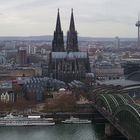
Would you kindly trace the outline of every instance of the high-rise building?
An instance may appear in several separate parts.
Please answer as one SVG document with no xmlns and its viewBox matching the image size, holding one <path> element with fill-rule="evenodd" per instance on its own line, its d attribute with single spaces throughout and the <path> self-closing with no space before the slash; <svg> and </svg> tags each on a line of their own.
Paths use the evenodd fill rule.
<svg viewBox="0 0 140 140">
<path fill-rule="evenodd" d="M 27 49 L 27 53 L 30 54 L 31 54 L 31 45 L 29 45 Z"/>
<path fill-rule="evenodd" d="M 52 43 L 52 51 L 55 52 L 63 52 L 64 50 L 64 45 L 63 32 L 61 28 L 61 24 L 59 10 L 58 8 L 57 20 L 56 24 L 56 28 L 54 32 L 54 37 Z"/>
<path fill-rule="evenodd" d="M 115 37 L 115 41 L 114 42 L 115 48 L 120 49 L 120 38 L 119 37 Z"/>
<path fill-rule="evenodd" d="M 16 61 L 17 59 L 17 64 L 22 65 L 28 64 L 27 63 L 27 54 L 26 50 L 22 49 L 20 50 L 18 50 L 17 57 Z"/>
<path fill-rule="evenodd" d="M 29 46 L 25 48 L 25 47 L 22 49 L 26 49 L 28 55 L 29 54 L 36 54 L 37 51 L 37 47 L 32 45 L 29 45 Z"/>
<path fill-rule="evenodd" d="M 67 44 L 66 49 L 69 53 L 69 51 L 75 52 L 78 52 L 78 46 L 77 31 L 75 29 L 75 25 L 73 13 L 73 8 L 71 12 L 71 16 L 69 30 L 67 33 Z"/>
</svg>

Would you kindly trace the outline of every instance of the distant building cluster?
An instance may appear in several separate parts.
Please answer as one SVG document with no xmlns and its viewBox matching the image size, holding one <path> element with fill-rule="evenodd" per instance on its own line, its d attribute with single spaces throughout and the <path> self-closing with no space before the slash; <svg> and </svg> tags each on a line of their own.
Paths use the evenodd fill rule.
<svg viewBox="0 0 140 140">
<path fill-rule="evenodd" d="M 16 94 L 12 91 L 0 91 L 1 93 L 0 94 L 0 98 L 1 102 L 8 103 L 10 102 L 11 103 L 15 102 L 16 98 Z"/>
<path fill-rule="evenodd" d="M 14 93 L 12 83 L 12 81 L 0 81 L 0 101 L 6 103 L 11 102 L 12 103 L 16 101 L 16 93 Z"/>
<path fill-rule="evenodd" d="M 13 68 L 7 69 L 1 68 L 0 73 L 0 80 L 13 80 L 17 78 L 18 77 L 28 77 L 41 76 L 42 74 L 42 69 L 38 67 L 15 67 L 17 68 Z"/>
<path fill-rule="evenodd" d="M 113 64 L 106 62 L 99 62 L 101 63 L 96 63 L 95 70 L 95 75 L 96 79 L 101 80 L 105 80 L 118 79 L 123 78 L 124 74 L 124 69 L 120 67 L 122 66 L 120 64 L 118 65 Z"/>
</svg>

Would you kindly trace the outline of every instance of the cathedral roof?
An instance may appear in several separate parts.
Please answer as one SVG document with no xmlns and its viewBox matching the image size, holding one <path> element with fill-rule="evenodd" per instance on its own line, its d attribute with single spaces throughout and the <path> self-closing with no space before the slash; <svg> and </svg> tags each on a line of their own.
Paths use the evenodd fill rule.
<svg viewBox="0 0 140 140">
<path fill-rule="evenodd" d="M 81 59 L 85 58 L 83 59 L 88 58 L 88 56 L 87 52 L 52 52 L 52 59 L 65 59 L 69 58 L 71 59 L 80 58 L 78 59 L 82 58 Z"/>
</svg>

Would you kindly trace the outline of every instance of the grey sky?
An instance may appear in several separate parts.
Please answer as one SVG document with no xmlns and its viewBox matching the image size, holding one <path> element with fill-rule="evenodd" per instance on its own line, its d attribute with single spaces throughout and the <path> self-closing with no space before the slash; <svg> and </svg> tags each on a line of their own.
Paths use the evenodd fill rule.
<svg viewBox="0 0 140 140">
<path fill-rule="evenodd" d="M 56 19 L 57 9 L 60 8 L 60 12 L 62 27 L 65 35 L 68 29 L 70 17 L 71 8 L 74 8 L 74 13 L 76 25 L 76 28 L 80 36 L 106 37 L 113 37 L 117 36 L 124 37 L 137 37 L 137 30 L 135 26 L 135 23 L 137 19 L 138 13 L 140 9 L 140 0 L 0 0 L 0 36 L 12 36 L 19 35 L 23 36 L 38 35 L 52 35 L 55 27 Z"/>
</svg>

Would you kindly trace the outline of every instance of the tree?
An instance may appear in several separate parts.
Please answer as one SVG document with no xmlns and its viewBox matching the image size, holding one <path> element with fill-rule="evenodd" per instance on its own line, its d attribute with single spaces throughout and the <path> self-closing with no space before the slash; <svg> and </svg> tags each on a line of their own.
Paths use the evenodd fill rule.
<svg viewBox="0 0 140 140">
<path fill-rule="evenodd" d="M 20 93 L 22 91 L 22 87 L 18 84 L 14 83 L 13 85 L 13 89 L 15 93 Z"/>
<path fill-rule="evenodd" d="M 0 101 L 0 111 L 3 111 L 1 112 L 6 111 L 6 107 L 4 102 Z"/>
<path fill-rule="evenodd" d="M 62 112 L 65 111 L 74 111 L 74 109 L 76 105 L 76 100 L 74 96 L 70 94 L 64 94 L 60 96 L 56 102 L 56 103 Z"/>
<path fill-rule="evenodd" d="M 7 103 L 3 103 L 5 102 L 0 101 L 0 111 L 4 112 L 2 111 L 7 112 L 7 111 L 10 112 L 13 110 L 13 103 L 9 102 Z"/>
<path fill-rule="evenodd" d="M 14 109 L 16 109 L 19 113 L 20 111 L 23 112 L 29 108 L 29 104 L 27 100 L 23 98 L 21 98 L 17 100 L 14 104 Z"/>
<path fill-rule="evenodd" d="M 64 94 L 60 95 L 57 99 L 53 100 L 54 101 L 50 103 L 48 102 L 47 101 L 44 107 L 44 111 L 55 112 L 64 112 L 73 111 L 75 110 L 76 102 L 76 98 L 71 94 Z"/>
<path fill-rule="evenodd" d="M 59 110 L 57 106 L 58 105 L 54 103 L 50 103 L 46 102 L 44 108 L 43 107 L 43 112 L 58 112 Z"/>
<path fill-rule="evenodd" d="M 35 93 L 31 92 L 26 94 L 28 95 L 25 97 L 27 97 L 28 105 L 28 106 L 31 110 L 36 107 L 37 101 L 36 100 Z"/>
</svg>

